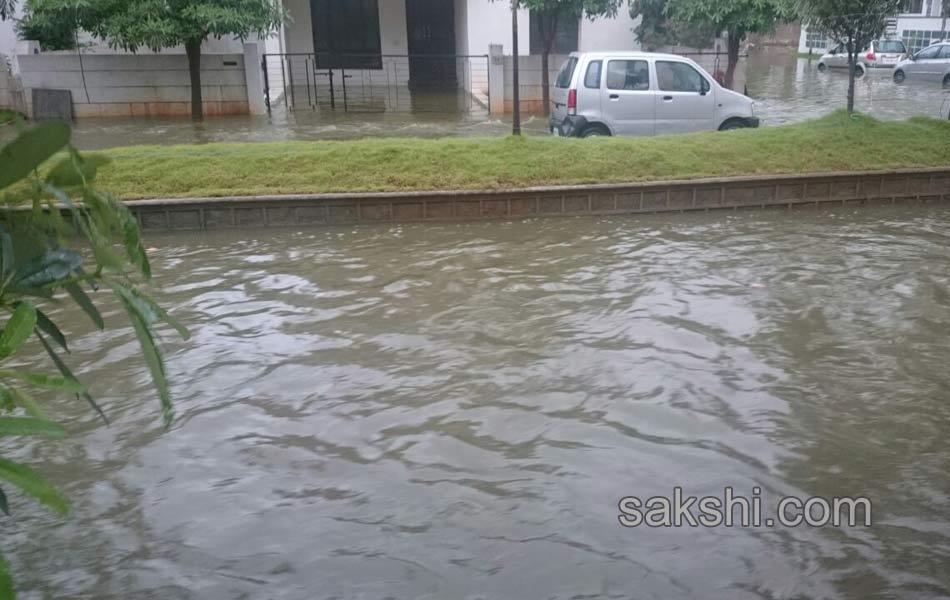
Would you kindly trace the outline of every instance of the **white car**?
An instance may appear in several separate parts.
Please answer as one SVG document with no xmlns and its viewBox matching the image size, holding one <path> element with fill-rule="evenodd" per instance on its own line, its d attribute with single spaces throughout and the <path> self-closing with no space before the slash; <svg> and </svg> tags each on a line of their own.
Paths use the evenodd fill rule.
<svg viewBox="0 0 950 600">
<path fill-rule="evenodd" d="M 950 42 L 939 42 L 925 48 L 898 64 L 895 69 L 893 76 L 894 81 L 899 84 L 906 80 L 941 81 L 944 88 L 950 88 Z"/>
<path fill-rule="evenodd" d="M 857 55 L 856 75 L 860 76 L 865 74 L 868 69 L 881 68 L 893 68 L 907 56 L 906 46 L 902 40 L 892 39 L 874 40 L 869 47 Z M 832 49 L 820 58 L 817 66 L 820 72 L 831 68 L 848 68 L 848 62 L 847 51 L 843 43 Z"/>
<path fill-rule="evenodd" d="M 573 52 L 567 59 L 556 79 L 553 97 L 554 105 L 549 125 L 553 135 L 584 137 L 611 135 L 645 135 L 757 127 L 760 121 L 754 114 L 753 102 L 750 98 L 722 87 L 694 61 L 678 55 L 641 52 Z"/>
</svg>

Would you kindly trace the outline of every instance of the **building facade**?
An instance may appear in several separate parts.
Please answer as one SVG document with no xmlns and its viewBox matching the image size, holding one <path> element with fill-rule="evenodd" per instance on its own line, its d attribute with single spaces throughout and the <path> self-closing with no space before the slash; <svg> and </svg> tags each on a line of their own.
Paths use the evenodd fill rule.
<svg viewBox="0 0 950 600">
<path fill-rule="evenodd" d="M 950 37 L 944 30 L 944 20 L 941 10 L 941 0 L 905 0 L 901 13 L 889 19 L 885 37 L 902 38 L 910 52 L 916 52 L 934 43 Z M 821 32 L 802 28 L 799 44 L 799 52 L 806 53 L 822 54 L 837 44 Z"/>
</svg>

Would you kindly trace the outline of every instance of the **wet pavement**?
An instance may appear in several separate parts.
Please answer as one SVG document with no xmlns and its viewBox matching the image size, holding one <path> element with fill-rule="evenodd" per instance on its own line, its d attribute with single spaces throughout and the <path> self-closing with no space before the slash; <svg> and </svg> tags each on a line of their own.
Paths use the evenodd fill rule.
<svg viewBox="0 0 950 600">
<path fill-rule="evenodd" d="M 332 140 L 380 137 L 502 136 L 510 132 L 510 120 L 489 117 L 484 111 L 448 113 L 353 113 L 310 110 L 289 111 L 278 103 L 271 115 L 258 117 L 241 116 L 213 118 L 197 124 L 183 118 L 147 119 L 99 119 L 80 121 L 76 126 L 76 141 L 82 149 L 91 149 L 142 144 L 189 144 L 194 143 L 305 140 Z M 812 119 L 845 106 L 848 78 L 844 70 L 821 73 L 817 68 L 817 60 L 808 60 L 788 52 L 762 51 L 753 54 L 740 65 L 736 88 L 746 90 L 757 101 L 756 110 L 766 127 Z M 894 85 L 890 70 L 883 69 L 858 80 L 856 87 L 856 105 L 858 110 L 882 119 L 903 119 L 913 116 L 947 117 L 950 97 L 937 83 Z M 544 116 L 531 115 L 524 117 L 523 130 L 528 135 L 547 135 L 547 124 Z"/>
</svg>

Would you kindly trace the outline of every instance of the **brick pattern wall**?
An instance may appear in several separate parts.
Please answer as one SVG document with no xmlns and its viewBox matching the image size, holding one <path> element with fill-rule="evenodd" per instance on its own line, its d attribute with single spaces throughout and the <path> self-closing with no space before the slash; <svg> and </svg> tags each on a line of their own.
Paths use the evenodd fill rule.
<svg viewBox="0 0 950 600">
<path fill-rule="evenodd" d="M 610 186 L 586 186 L 481 192 L 447 193 L 336 194 L 309 196 L 132 201 L 128 203 L 145 231 L 174 231 L 228 228 L 291 227 L 341 224 L 498 219 L 541 217 L 777 208 L 788 209 L 835 205 L 889 204 L 897 202 L 950 203 L 950 172 L 950 168 L 879 173 L 760 177 L 741 179 L 719 179 Z"/>
</svg>

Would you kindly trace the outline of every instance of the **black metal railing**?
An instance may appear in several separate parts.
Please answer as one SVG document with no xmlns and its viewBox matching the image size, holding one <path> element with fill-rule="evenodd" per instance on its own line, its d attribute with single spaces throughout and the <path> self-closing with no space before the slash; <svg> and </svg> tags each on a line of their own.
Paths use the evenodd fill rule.
<svg viewBox="0 0 950 600">
<path fill-rule="evenodd" d="M 489 60 L 487 55 L 426 54 L 422 55 L 298 53 L 264 54 L 262 61 L 267 107 L 269 111 L 279 105 L 291 110 L 336 110 L 350 112 L 487 112 L 489 104 Z"/>
</svg>

